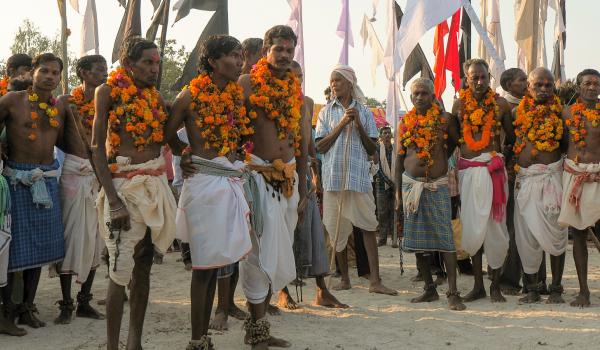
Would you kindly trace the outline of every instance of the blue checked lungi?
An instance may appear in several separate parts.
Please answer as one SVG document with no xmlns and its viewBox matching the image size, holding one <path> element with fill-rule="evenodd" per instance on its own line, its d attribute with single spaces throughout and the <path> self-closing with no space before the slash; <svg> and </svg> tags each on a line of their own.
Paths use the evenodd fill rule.
<svg viewBox="0 0 600 350">
<path fill-rule="evenodd" d="M 24 270 L 58 262 L 64 259 L 64 236 L 59 194 L 58 182 L 56 177 L 44 177 L 46 188 L 52 202 L 51 208 L 47 208 L 41 205 L 34 204 L 31 187 L 19 182 L 12 184 L 10 176 L 4 175 L 9 184 L 12 205 L 11 209 L 12 221 L 12 240 L 10 244 L 10 251 L 8 272 L 12 272 Z M 59 169 L 59 163 L 55 160 L 52 164 L 46 165 L 19 163 L 7 161 L 5 167 L 16 170 L 30 171 L 38 168 L 43 171 L 50 171 Z"/>
<path fill-rule="evenodd" d="M 433 191 L 424 188 L 421 194 L 417 210 L 413 213 L 405 212 L 404 217 L 404 221 L 402 247 L 403 251 L 412 252 L 437 251 L 446 252 L 456 252 L 455 248 L 452 228 L 451 223 L 451 204 L 449 188 L 447 185 L 437 186 L 437 190 Z M 402 192 L 409 191 L 411 185 L 403 181 L 402 184 Z M 417 181 L 425 181 L 421 178 L 416 178 Z"/>
</svg>

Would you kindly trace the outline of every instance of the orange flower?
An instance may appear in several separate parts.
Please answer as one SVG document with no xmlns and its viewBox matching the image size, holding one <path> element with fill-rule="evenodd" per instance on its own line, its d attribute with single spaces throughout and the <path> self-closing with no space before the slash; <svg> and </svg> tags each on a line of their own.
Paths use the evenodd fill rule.
<svg viewBox="0 0 600 350">
<path fill-rule="evenodd" d="M 119 168 L 117 163 L 112 163 L 109 165 L 109 169 L 111 173 L 116 173 L 118 171 L 118 167 Z"/>
<path fill-rule="evenodd" d="M 559 142 L 562 138 L 563 134 L 563 122 L 560 114 L 562 107 L 559 97 L 555 95 L 547 104 L 536 104 L 534 100 L 530 96 L 526 95 L 521 101 L 517 107 L 515 121 L 513 122 L 517 139 L 513 147 L 514 152 L 518 154 L 523 150 L 528 142 L 534 146 L 531 152 L 531 156 L 536 156 L 540 151 L 545 152 L 552 152 L 559 148 Z"/>
<path fill-rule="evenodd" d="M 83 85 L 82 87 L 81 85 L 76 87 L 71 91 L 71 95 L 69 99 L 69 102 L 77 107 L 78 115 L 81 121 L 83 126 L 90 130 L 92 129 L 95 112 L 94 99 L 88 100 L 90 101 L 85 101 Z"/>
<path fill-rule="evenodd" d="M 496 95 L 494 91 L 490 89 L 486 92 L 482 107 L 474 97 L 470 89 L 461 89 L 459 92 L 459 98 L 461 101 L 461 109 L 460 113 L 462 117 L 463 137 L 460 142 L 465 143 L 468 149 L 472 151 L 480 151 L 487 148 L 492 138 L 493 129 L 496 124 L 495 116 L 498 108 L 495 97 Z M 479 132 L 479 126 L 483 126 L 481 134 L 481 139 L 476 141 L 473 134 Z"/>
<path fill-rule="evenodd" d="M 8 87 L 9 79 L 11 79 L 7 76 L 4 76 L 0 81 L 0 97 L 4 96 L 8 91 L 7 89 Z"/>
<path fill-rule="evenodd" d="M 44 112 L 48 119 L 50 126 L 55 127 L 55 128 L 59 126 L 59 122 L 56 119 L 59 113 L 58 108 L 55 107 L 56 101 L 51 95 L 47 102 L 39 102 L 37 106 L 33 105 L 39 101 L 39 96 L 35 93 L 31 87 L 27 90 L 28 92 L 28 100 L 30 103 L 30 110 L 31 108 L 30 117 L 32 121 L 31 129 L 37 129 L 38 127 L 37 120 L 39 120 L 40 116 L 35 109 L 38 108 Z M 30 141 L 35 141 L 37 139 L 37 135 L 32 132 L 28 137 Z"/>
<path fill-rule="evenodd" d="M 35 133 L 31 132 L 28 137 L 29 140 L 34 141 L 37 139 L 37 135 Z"/>
<path fill-rule="evenodd" d="M 570 107 L 572 117 L 564 122 L 570 128 L 569 133 L 573 142 L 580 151 L 584 149 L 587 145 L 585 141 L 585 137 L 588 133 L 588 124 L 595 128 L 600 124 L 600 101 L 596 103 L 595 108 L 588 108 L 580 98 L 577 102 Z M 578 154 L 575 161 L 578 162 Z M 587 119 L 589 123 L 585 123 Z"/>
</svg>

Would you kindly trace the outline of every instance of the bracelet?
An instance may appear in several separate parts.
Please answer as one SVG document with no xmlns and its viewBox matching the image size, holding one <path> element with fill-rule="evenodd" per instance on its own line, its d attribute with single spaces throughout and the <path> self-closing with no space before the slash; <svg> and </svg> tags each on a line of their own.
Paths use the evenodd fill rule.
<svg viewBox="0 0 600 350">
<path fill-rule="evenodd" d="M 124 208 L 125 208 L 125 206 L 123 203 L 119 208 L 115 209 L 109 209 L 109 212 L 112 213 L 119 211 Z"/>
</svg>

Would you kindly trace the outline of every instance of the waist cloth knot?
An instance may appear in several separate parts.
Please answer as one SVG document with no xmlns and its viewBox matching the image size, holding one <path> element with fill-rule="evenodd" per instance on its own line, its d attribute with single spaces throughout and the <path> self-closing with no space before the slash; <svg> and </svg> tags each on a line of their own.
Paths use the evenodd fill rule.
<svg viewBox="0 0 600 350">
<path fill-rule="evenodd" d="M 48 192 L 44 178 L 55 178 L 59 176 L 58 170 L 52 170 L 44 171 L 39 168 L 37 168 L 30 170 L 18 170 L 7 166 L 3 169 L 3 174 L 10 179 L 11 185 L 15 186 L 19 183 L 29 187 L 32 195 L 32 199 L 34 204 L 43 206 L 45 208 L 52 208 L 53 202 Z"/>
<path fill-rule="evenodd" d="M 507 196 L 505 192 L 504 185 L 506 181 L 506 176 L 503 157 L 495 155 L 488 162 L 474 161 L 459 157 L 457 165 L 459 170 L 462 170 L 474 167 L 486 167 L 491 177 L 493 189 L 492 210 L 492 217 L 497 222 L 501 222 L 504 217 L 505 211 L 505 206 L 507 202 Z"/>
</svg>

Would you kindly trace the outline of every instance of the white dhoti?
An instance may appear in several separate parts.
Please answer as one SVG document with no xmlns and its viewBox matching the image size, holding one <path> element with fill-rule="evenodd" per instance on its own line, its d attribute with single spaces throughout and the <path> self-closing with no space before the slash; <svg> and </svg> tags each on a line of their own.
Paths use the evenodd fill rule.
<svg viewBox="0 0 600 350">
<path fill-rule="evenodd" d="M 176 204 L 165 174 L 165 162 L 162 156 L 140 164 L 130 164 L 130 158 L 117 156 L 118 173 L 113 175 L 113 183 L 120 198 L 127 207 L 130 217 L 131 227 L 129 231 L 114 232 L 114 237 L 110 239 L 110 233 L 105 225 L 99 225 L 109 253 L 109 272 L 111 280 L 122 286 L 128 285 L 134 265 L 133 256 L 137 243 L 143 240 L 146 234 L 146 229 L 150 230 L 152 242 L 157 251 L 164 253 L 172 243 L 175 236 L 176 228 L 175 224 Z M 109 205 L 103 188 L 99 193 L 97 205 L 99 218 L 102 218 L 102 223 L 110 222 Z M 117 257 L 115 252 L 120 252 Z M 117 244 L 117 239 L 121 240 Z"/>
<path fill-rule="evenodd" d="M 96 201 L 99 188 L 94 172 L 89 160 L 72 155 L 66 154 L 62 168 L 62 172 L 60 180 L 60 197 L 61 201 L 65 243 L 65 259 L 58 265 L 59 273 L 76 275 L 77 282 L 84 283 L 88 277 L 89 271 L 99 266 L 101 253 L 104 243 L 99 231 L 98 213 L 96 207 Z"/>
<path fill-rule="evenodd" d="M 563 177 L 562 181 L 564 194 L 562 200 L 561 211 L 558 219 L 558 223 L 564 226 L 571 226 L 579 230 L 584 230 L 589 227 L 593 227 L 600 218 L 600 163 L 576 163 L 569 159 L 565 159 Z"/>
<path fill-rule="evenodd" d="M 294 181 L 293 190 L 290 197 L 288 198 L 268 184 L 262 175 L 256 171 L 252 171 L 252 175 L 256 180 L 260 195 L 260 210 L 263 220 L 263 228 L 262 233 L 252 231 L 251 235 L 252 243 L 252 250 L 248 257 L 240 263 L 240 273 L 242 277 L 242 286 L 247 299 L 252 304 L 262 303 L 266 298 L 270 290 L 275 291 L 282 289 L 296 277 L 296 270 L 293 249 L 294 232 L 298 219 L 297 211 L 299 198 L 298 189 L 298 177 L 294 170 Z M 267 166 L 271 164 L 253 155 L 250 162 L 251 165 Z M 295 159 L 291 159 L 285 166 L 295 166 Z"/>
<path fill-rule="evenodd" d="M 558 224 L 562 195 L 562 159 L 552 164 L 534 164 L 526 168 L 520 168 L 516 176 L 515 189 L 515 209 L 514 213 L 515 235 L 515 240 L 524 271 L 527 275 L 537 273 L 543 258 L 544 251 L 554 256 L 558 256 L 564 253 L 567 247 L 568 239 L 568 229 Z"/>
<path fill-rule="evenodd" d="M 326 228 L 330 238 L 333 247 L 334 243 L 340 199 L 343 201 L 340 222 L 339 233 L 336 248 L 336 252 L 341 252 L 346 248 L 348 240 L 353 231 L 353 225 L 365 231 L 377 231 L 378 222 L 375 213 L 376 206 L 372 191 L 364 193 L 344 190 L 341 196 L 339 191 L 325 191 L 323 197 L 323 223 Z"/>
<path fill-rule="evenodd" d="M 218 176 L 199 173 L 190 178 L 185 179 L 179 201 L 176 220 L 177 230 L 176 237 L 185 242 L 189 242 L 193 269 L 210 269 L 222 267 L 239 261 L 247 255 L 252 248 L 249 219 L 250 210 L 244 196 L 243 180 L 237 177 Z M 233 164 L 225 157 L 218 157 L 208 161 L 235 170 L 241 169 L 245 163 L 239 162 Z M 192 156 L 193 160 L 200 157 Z"/>
<path fill-rule="evenodd" d="M 461 207 L 460 216 L 462 227 L 462 238 L 461 243 L 464 250 L 472 256 L 476 254 L 483 245 L 488 264 L 494 269 L 500 268 L 503 264 L 506 257 L 509 245 L 509 237 L 506 225 L 506 215 L 499 222 L 494 219 L 492 213 L 493 189 L 492 177 L 486 166 L 477 166 L 459 170 L 459 177 L 461 200 Z M 493 156 L 489 153 L 485 153 L 466 161 L 489 163 Z M 504 180 L 504 193 L 508 195 L 508 185 Z M 461 161 L 459 158 L 459 168 Z"/>
</svg>

